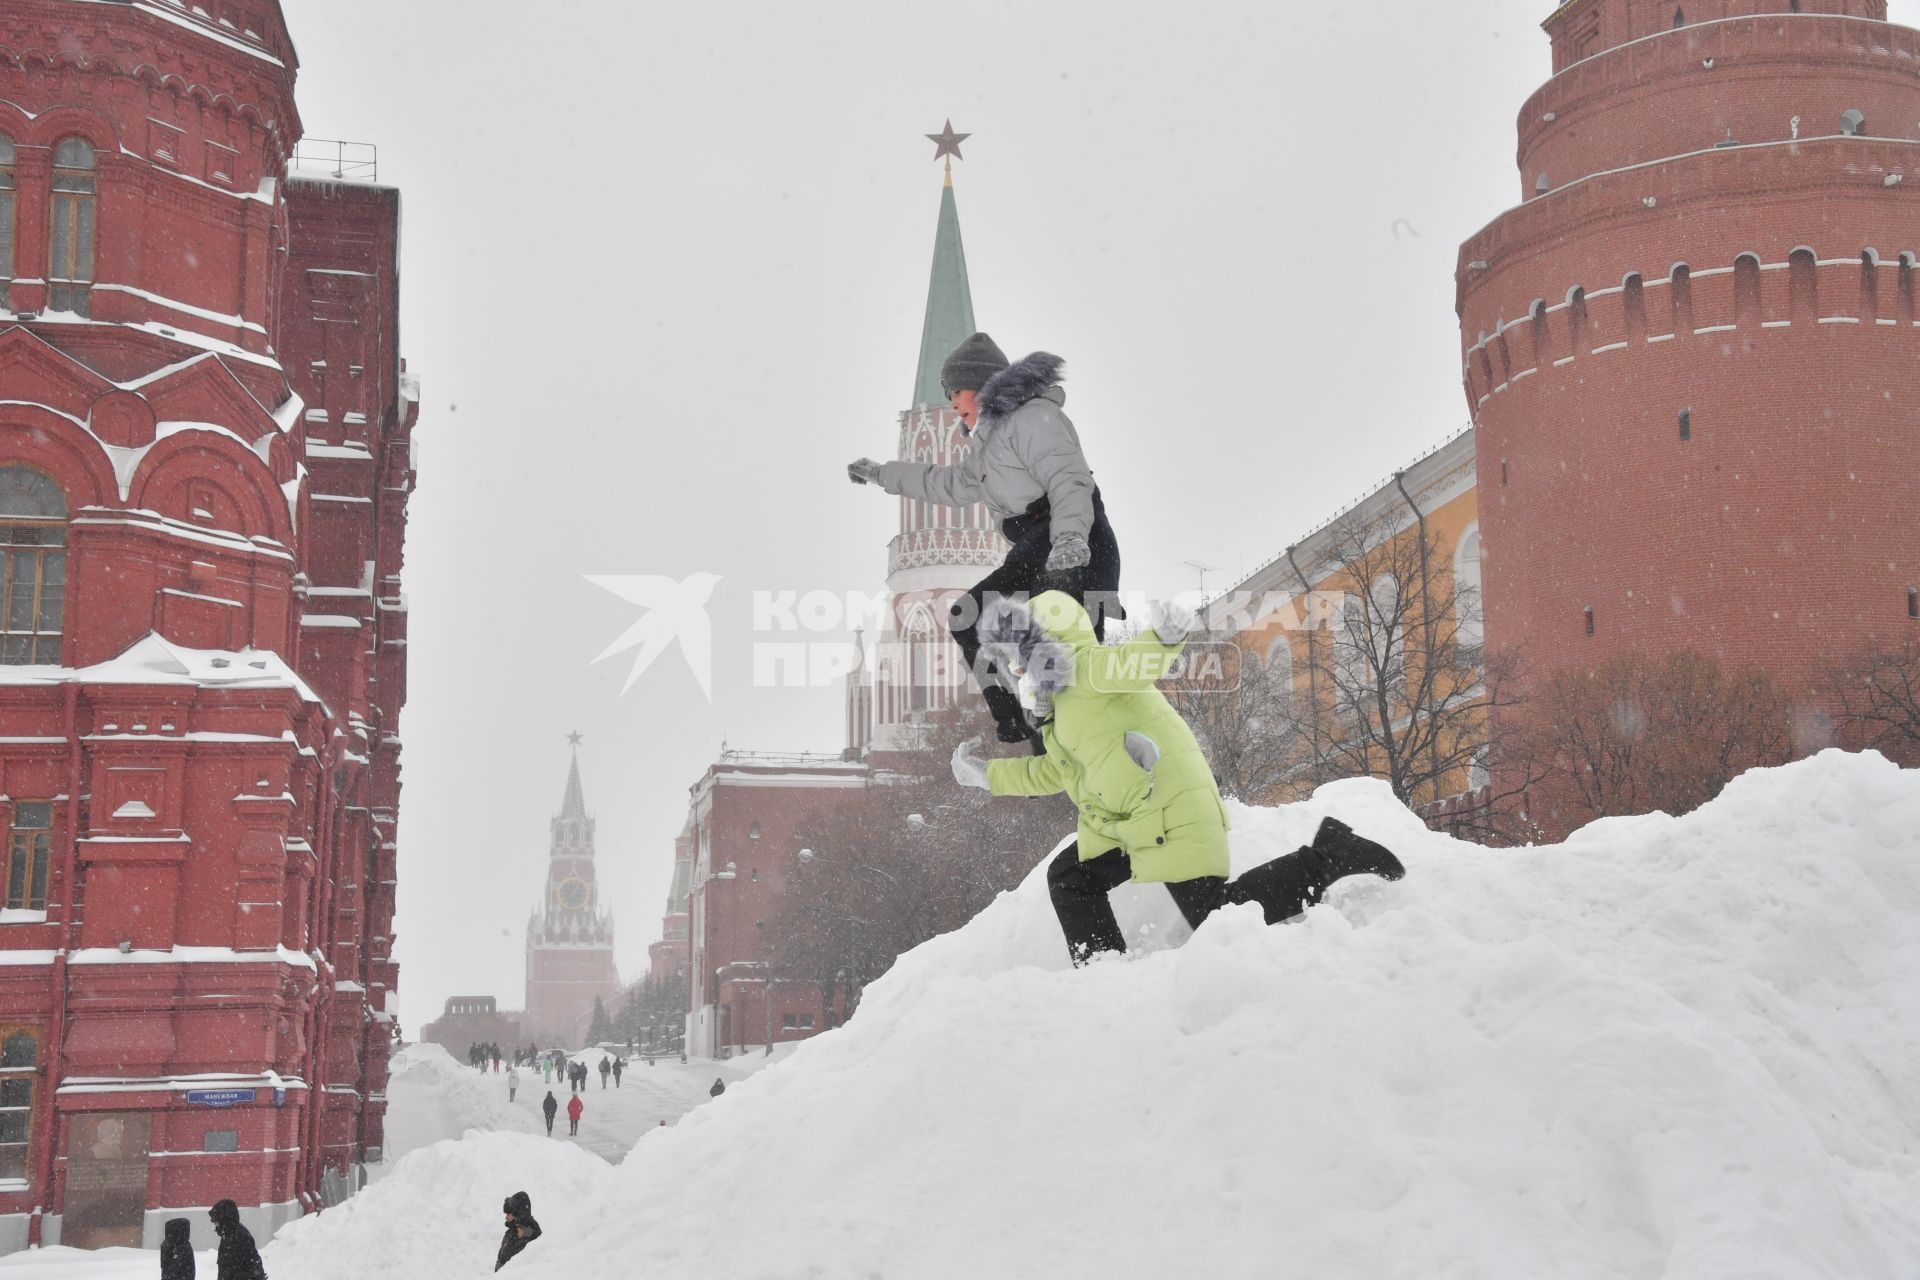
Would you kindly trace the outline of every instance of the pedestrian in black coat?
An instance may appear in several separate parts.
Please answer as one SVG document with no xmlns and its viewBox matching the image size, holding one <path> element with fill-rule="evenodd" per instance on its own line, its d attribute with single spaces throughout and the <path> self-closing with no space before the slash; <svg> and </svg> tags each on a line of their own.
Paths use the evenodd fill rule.
<svg viewBox="0 0 1920 1280">
<path fill-rule="evenodd" d="M 196 1280 L 196 1260 L 191 1241 L 191 1222 L 185 1218 L 172 1218 L 165 1223 L 163 1240 L 160 1251 L 161 1265 L 161 1280 Z"/>
<path fill-rule="evenodd" d="M 495 1271 L 497 1271 L 543 1233 L 531 1213 L 531 1204 L 529 1194 L 521 1190 L 504 1200 L 505 1228 L 503 1240 L 497 1256 Z"/>
<path fill-rule="evenodd" d="M 549 1089 L 541 1106 L 546 1122 L 547 1133 L 551 1136 L 559 1106 L 553 1092 Z"/>
<path fill-rule="evenodd" d="M 710 1089 L 710 1097 L 717 1097 L 722 1095 L 725 1091 L 726 1087 L 722 1079 L 717 1077 Z"/>
<path fill-rule="evenodd" d="M 237 1204 L 231 1199 L 223 1199 L 213 1204 L 209 1215 L 219 1239 L 217 1254 L 217 1280 L 267 1280 L 267 1274 L 250 1231 L 240 1222 Z"/>
</svg>

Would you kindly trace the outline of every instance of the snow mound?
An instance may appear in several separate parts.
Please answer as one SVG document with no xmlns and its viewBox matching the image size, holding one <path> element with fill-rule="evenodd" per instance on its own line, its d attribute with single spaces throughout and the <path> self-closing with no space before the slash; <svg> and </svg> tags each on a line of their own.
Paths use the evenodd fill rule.
<svg viewBox="0 0 1920 1280">
<path fill-rule="evenodd" d="M 535 1113 L 509 1103 L 506 1071 L 482 1073 L 455 1060 L 442 1046 L 428 1043 L 410 1044 L 393 1056 L 387 1093 L 388 1108 L 385 1126 L 386 1162 L 374 1169 L 375 1179 L 385 1177 L 399 1157 L 441 1141 L 457 1138 L 471 1130 L 535 1133 L 543 1126 Z M 527 1071 L 522 1069 L 522 1088 L 531 1088 Z"/>
<path fill-rule="evenodd" d="M 581 1231 L 517 1266 L 522 1280 L 601 1274 L 907 1278 L 1050 1277 L 1567 1277 L 1910 1278 L 1920 1257 L 1920 776 L 1873 755 L 1828 754 L 1740 779 L 1700 812 L 1597 823 L 1561 846 L 1492 851 L 1429 833 L 1376 782 L 1335 783 L 1299 806 L 1234 811 L 1239 868 L 1293 849 L 1329 811 L 1399 850 L 1411 872 L 1404 882 L 1348 881 L 1298 923 L 1267 929 L 1251 906 L 1221 913 L 1187 942 L 1162 888 L 1129 886 L 1123 918 L 1151 946 L 1078 972 L 1066 966 L 1039 870 L 964 929 L 916 949 L 868 991 L 858 1018 L 642 1142 L 610 1178 Z"/>
<path fill-rule="evenodd" d="M 577 1235 L 585 1223 L 589 1200 L 608 1181 L 609 1164 L 570 1143 L 514 1133 L 470 1133 L 463 1140 L 438 1142 L 405 1156 L 387 1176 L 337 1207 L 286 1224 L 262 1251 L 267 1271 L 276 1280 L 360 1280 L 380 1276 L 478 1276 L 491 1272 L 503 1233 L 502 1201 L 517 1191 L 527 1191 L 544 1235 L 519 1257 L 530 1260 L 559 1240 Z"/>
</svg>

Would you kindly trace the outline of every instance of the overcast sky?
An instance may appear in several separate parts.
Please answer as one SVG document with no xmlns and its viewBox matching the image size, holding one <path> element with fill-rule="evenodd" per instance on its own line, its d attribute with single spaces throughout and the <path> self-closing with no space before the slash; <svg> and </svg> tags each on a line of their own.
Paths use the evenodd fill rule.
<svg viewBox="0 0 1920 1280">
<path fill-rule="evenodd" d="M 302 62 L 298 96 L 309 135 L 378 143 L 381 180 L 403 188 L 402 347 L 425 384 L 406 573 L 412 611 L 398 932 L 403 1026 L 413 1036 L 451 994 L 494 994 L 520 1007 L 525 923 L 544 882 L 548 832 L 577 728 L 587 800 L 599 819 L 599 879 L 618 921 L 622 975 L 638 974 L 658 928 L 688 789 L 721 747 L 837 751 L 843 744 L 839 690 L 761 690 L 751 680 L 751 603 L 755 590 L 880 590 L 897 504 L 844 478 L 850 458 L 890 455 L 914 377 L 941 179 L 926 132 L 969 131 L 955 181 L 978 322 L 1012 355 L 1043 347 L 1069 360 L 1068 401 L 1117 526 L 1129 590 L 1191 590 L 1198 561 L 1222 587 L 1466 424 L 1452 296 L 1456 246 L 1518 199 L 1514 117 L 1550 69 L 1543 0 L 1482 0 L 1475 4 L 789 3 L 431 0 L 283 0 Z M 622 696 L 626 663 L 590 661 L 641 612 L 583 579 L 586 574 L 717 574 L 712 702 L 673 653 Z M 1920 0 L 1892 0 L 1894 20 L 1920 24 Z"/>
</svg>

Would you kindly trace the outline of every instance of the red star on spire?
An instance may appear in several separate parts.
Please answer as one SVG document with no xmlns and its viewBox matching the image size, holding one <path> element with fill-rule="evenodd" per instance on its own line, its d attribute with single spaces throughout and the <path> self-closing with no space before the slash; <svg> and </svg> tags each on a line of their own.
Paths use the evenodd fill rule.
<svg viewBox="0 0 1920 1280">
<path fill-rule="evenodd" d="M 950 119 L 946 121 L 942 133 L 923 135 L 936 144 L 935 161 L 948 156 L 959 159 L 964 159 L 960 150 L 960 143 L 971 137 L 970 133 L 956 134 L 953 130 Z"/>
</svg>

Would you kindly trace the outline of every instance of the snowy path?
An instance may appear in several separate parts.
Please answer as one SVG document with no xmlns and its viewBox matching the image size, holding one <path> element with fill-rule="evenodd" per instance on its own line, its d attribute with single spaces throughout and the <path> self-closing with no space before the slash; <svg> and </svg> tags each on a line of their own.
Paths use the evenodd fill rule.
<svg viewBox="0 0 1920 1280">
<path fill-rule="evenodd" d="M 696 1060 L 683 1064 L 676 1060 L 659 1062 L 650 1069 L 642 1059 L 626 1071 L 619 1089 L 610 1080 L 603 1090 L 596 1069 L 583 1096 L 584 1109 L 577 1144 L 618 1165 L 644 1134 L 664 1123 L 669 1125 L 710 1099 L 710 1089 L 716 1076 L 730 1085 L 758 1071 L 769 1059 L 756 1054 L 724 1061 Z M 531 1127 L 512 1125 L 531 1133 L 545 1131 L 539 1105 L 550 1088 L 561 1108 L 553 1129 L 557 1138 L 568 1141 L 566 1107 L 570 1096 L 563 1081 L 552 1086 L 538 1081 L 522 1087 L 511 1107 L 529 1120 Z M 575 1057 L 597 1068 L 598 1053 L 582 1053 Z M 497 1086 L 504 1102 L 505 1084 Z"/>
</svg>

